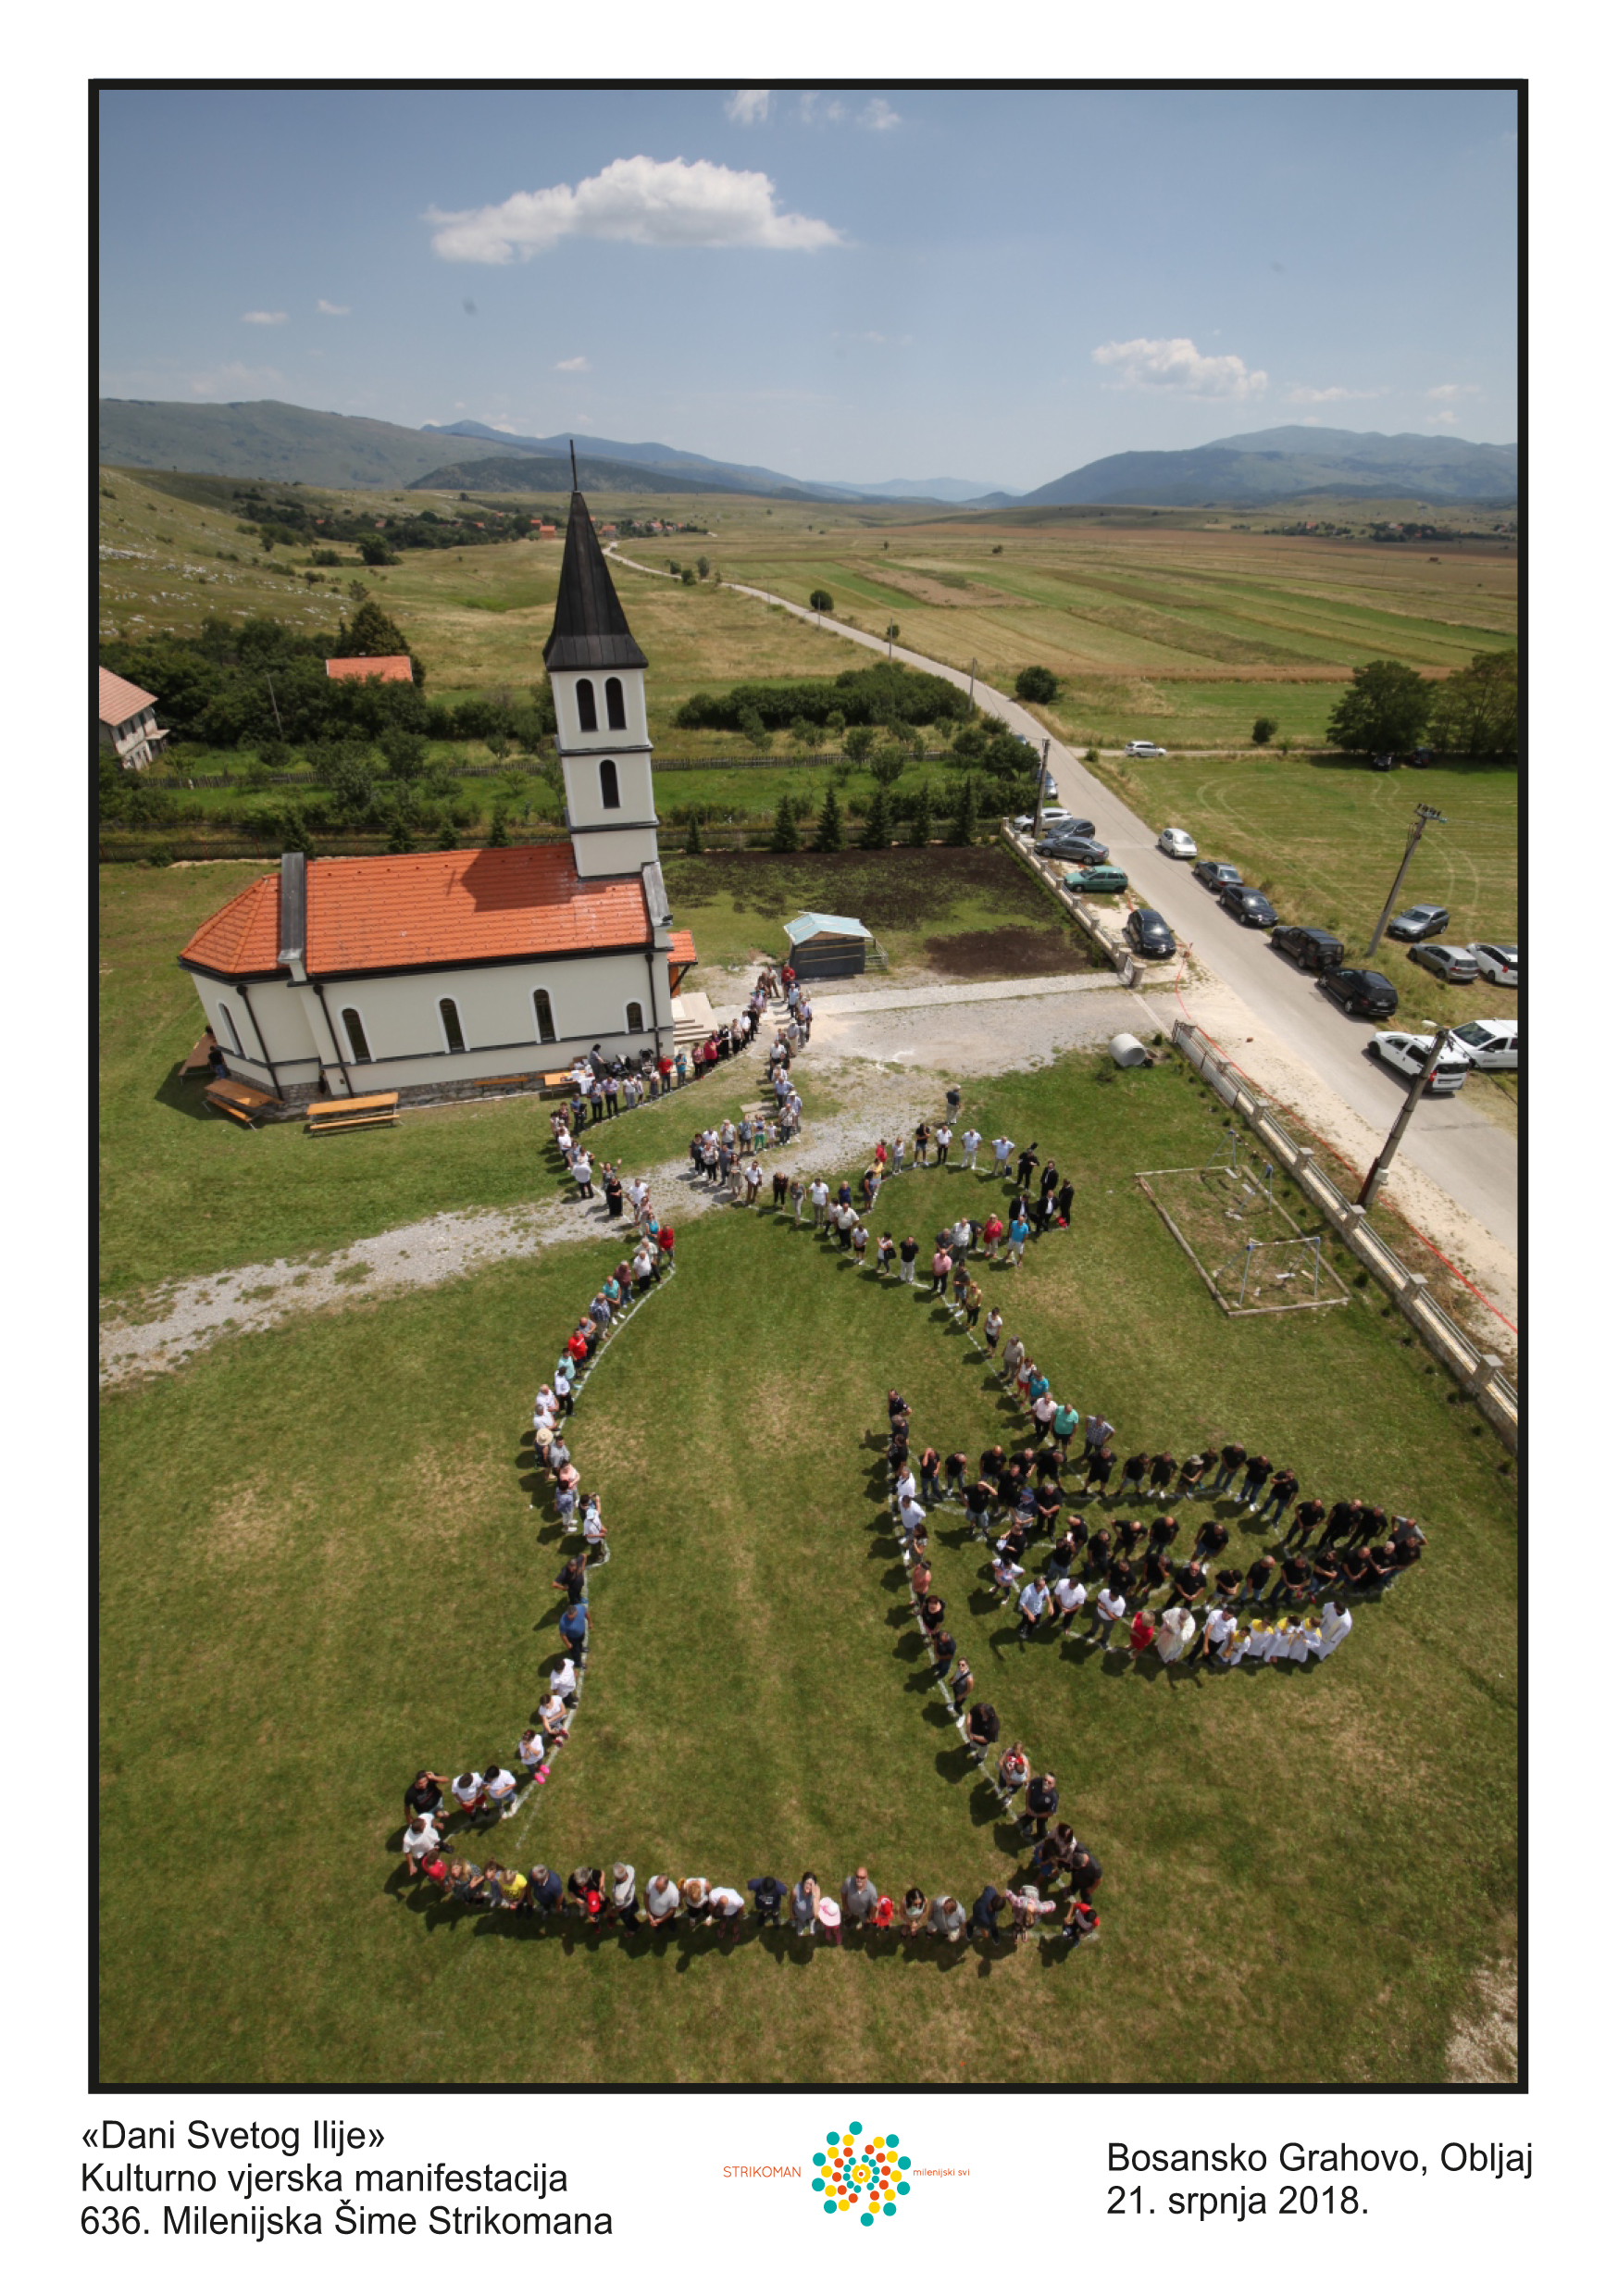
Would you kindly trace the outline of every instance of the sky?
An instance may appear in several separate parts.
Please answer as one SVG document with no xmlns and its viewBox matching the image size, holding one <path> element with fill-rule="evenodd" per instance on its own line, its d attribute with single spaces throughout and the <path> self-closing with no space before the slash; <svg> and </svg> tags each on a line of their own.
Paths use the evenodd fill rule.
<svg viewBox="0 0 1618 2296">
<path fill-rule="evenodd" d="M 818 480 L 865 484 L 948 477 L 1024 492 L 1112 452 L 1181 447 L 1288 423 L 1509 442 L 1517 437 L 1516 98 L 1492 92 L 715 90 L 122 91 L 101 97 L 101 389 L 105 395 L 201 402 L 268 398 L 416 426 L 471 418 L 519 432 L 649 441 Z"/>
</svg>

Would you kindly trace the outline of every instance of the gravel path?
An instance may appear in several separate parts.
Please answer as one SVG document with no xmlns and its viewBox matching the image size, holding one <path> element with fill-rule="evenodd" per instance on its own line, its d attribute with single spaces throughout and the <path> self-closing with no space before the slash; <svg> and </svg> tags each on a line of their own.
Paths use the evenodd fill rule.
<svg viewBox="0 0 1618 2296">
<path fill-rule="evenodd" d="M 1122 1026 L 1138 1030 L 1151 1018 L 1139 1000 L 1101 976 L 1083 975 L 1071 992 L 1047 980 L 998 984 L 991 998 L 976 983 L 957 1012 L 957 991 L 933 990 L 892 994 L 827 999 L 817 1009 L 812 1047 L 793 1066 L 806 1102 L 806 1132 L 789 1148 L 771 1154 L 768 1167 L 839 1179 L 863 1168 L 877 1135 L 942 1115 L 943 1072 L 963 1079 L 1035 1066 L 1072 1045 L 1105 1041 Z M 560 1203 L 553 1198 L 499 1210 L 448 1212 L 354 1242 L 345 1250 L 299 1260 L 277 1259 L 181 1282 L 141 1301 L 139 1320 L 109 1304 L 100 1329 L 100 1379 L 104 1388 L 180 1366 L 223 1335 L 268 1329 L 290 1316 L 438 1284 L 560 1242 L 628 1238 L 628 1225 L 609 1221 L 602 1200 Z M 648 1168 L 653 1204 L 676 1228 L 723 1204 L 681 1155 Z M 839 1104 L 836 1116 L 816 1122 L 814 1112 L 817 1084 Z"/>
</svg>

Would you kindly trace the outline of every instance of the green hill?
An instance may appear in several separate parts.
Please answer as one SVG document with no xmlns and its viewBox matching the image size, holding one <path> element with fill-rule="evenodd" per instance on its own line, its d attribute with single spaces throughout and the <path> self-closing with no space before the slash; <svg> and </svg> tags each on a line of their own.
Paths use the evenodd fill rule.
<svg viewBox="0 0 1618 2296">
<path fill-rule="evenodd" d="M 103 399 L 100 403 L 100 460 L 116 466 L 348 488 L 397 487 L 411 484 L 442 462 L 443 438 L 370 418 L 321 412 L 271 400 L 215 405 Z"/>
<path fill-rule="evenodd" d="M 474 458 L 444 465 L 408 483 L 414 491 L 546 493 L 571 489 L 571 467 L 566 457 L 524 455 Z M 715 493 L 716 485 L 637 465 L 582 454 L 577 462 L 580 486 L 598 492 L 627 493 L 649 496 L 671 494 L 691 495 Z"/>
</svg>

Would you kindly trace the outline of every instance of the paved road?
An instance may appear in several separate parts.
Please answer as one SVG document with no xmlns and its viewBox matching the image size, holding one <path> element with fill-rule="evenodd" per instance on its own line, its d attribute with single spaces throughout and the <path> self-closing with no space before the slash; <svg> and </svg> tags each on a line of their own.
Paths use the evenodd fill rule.
<svg viewBox="0 0 1618 2296">
<path fill-rule="evenodd" d="M 1373 1027 L 1344 1015 L 1270 945 L 1267 936 L 1231 918 L 1191 876 L 1189 864 L 1171 861 L 1155 848 L 1156 827 L 1144 822 L 1063 745 L 1052 738 L 1048 763 L 1063 805 L 1092 820 L 1144 904 L 1159 908 L 1185 946 L 1366 1122 L 1386 1131 L 1402 1102 L 1405 1085 L 1365 1051 Z M 1517 1247 L 1518 1157 L 1516 1139 L 1467 1104 L 1464 1091 L 1455 1098 L 1424 1103 L 1405 1136 L 1400 1154 L 1515 1254 Z M 975 699 L 1037 744 L 1047 738 L 1044 727 L 1014 701 L 977 680 Z M 895 644 L 891 658 L 968 689 L 967 675 Z M 886 655 L 887 642 L 826 617 L 823 628 Z M 766 591 L 737 583 L 728 585 L 816 623 L 822 618 Z M 1407 966 L 1412 990 L 1398 970 L 1394 980 L 1413 1017 L 1420 1014 L 1418 977 Z"/>
</svg>

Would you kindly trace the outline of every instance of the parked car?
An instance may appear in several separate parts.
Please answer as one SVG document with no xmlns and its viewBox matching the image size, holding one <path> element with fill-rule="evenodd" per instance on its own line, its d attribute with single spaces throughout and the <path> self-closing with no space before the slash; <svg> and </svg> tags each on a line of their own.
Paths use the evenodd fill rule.
<svg viewBox="0 0 1618 2296">
<path fill-rule="evenodd" d="M 1415 905 L 1395 917 L 1386 929 L 1389 938 L 1411 942 L 1436 938 L 1448 929 L 1450 915 L 1446 908 L 1436 905 Z"/>
<path fill-rule="evenodd" d="M 1515 1071 L 1518 1067 L 1518 1024 L 1514 1019 L 1470 1020 L 1451 1032 L 1451 1043 L 1460 1042 L 1474 1066 L 1483 1069 L 1502 1069 Z"/>
<path fill-rule="evenodd" d="M 1478 976 L 1478 967 L 1469 950 L 1455 945 L 1439 942 L 1426 942 L 1409 950 L 1409 960 L 1447 980 L 1460 982 L 1475 980 Z"/>
<path fill-rule="evenodd" d="M 1064 838 L 1083 839 L 1094 837 L 1094 822 L 1064 813 L 1056 814 L 1048 810 L 1038 821 L 1025 816 L 1014 825 L 1036 833 L 1039 838 L 1059 841 Z"/>
<path fill-rule="evenodd" d="M 1475 961 L 1479 974 L 1498 985 L 1512 988 L 1519 986 L 1519 954 L 1515 944 L 1469 943 L 1469 953 Z"/>
<path fill-rule="evenodd" d="M 1433 1050 L 1433 1036 L 1410 1035 L 1402 1032 L 1378 1031 L 1370 1038 L 1371 1048 L 1379 1059 L 1410 1078 L 1418 1075 Z M 1437 1096 L 1459 1092 L 1472 1065 L 1468 1054 L 1447 1048 L 1442 1054 L 1425 1089 Z"/>
<path fill-rule="evenodd" d="M 1268 899 L 1256 889 L 1238 883 L 1223 886 L 1219 895 L 1221 905 L 1243 924 L 1266 929 L 1276 924 L 1276 913 Z"/>
<path fill-rule="evenodd" d="M 1324 970 L 1320 981 L 1321 989 L 1348 1012 L 1372 1018 L 1390 1017 L 1398 1009 L 1399 994 L 1384 974 L 1373 969 L 1338 967 Z"/>
<path fill-rule="evenodd" d="M 1434 754 L 1430 746 L 1418 744 L 1411 753 L 1406 762 L 1413 767 L 1424 769 L 1431 766 Z"/>
<path fill-rule="evenodd" d="M 1159 849 L 1171 857 L 1192 860 L 1197 857 L 1198 848 L 1189 833 L 1176 827 L 1168 827 L 1162 831 L 1157 842 Z"/>
<path fill-rule="evenodd" d="M 1165 748 L 1151 742 L 1136 741 L 1126 744 L 1124 755 L 1129 757 L 1162 757 L 1168 754 Z"/>
<path fill-rule="evenodd" d="M 1064 832 L 1060 835 L 1039 840 L 1034 850 L 1042 857 L 1067 861 L 1077 866 L 1101 864 L 1109 859 L 1109 847 L 1089 836 Z"/>
<path fill-rule="evenodd" d="M 1132 911 L 1126 923 L 1125 938 L 1140 955 L 1154 959 L 1170 957 L 1176 954 L 1176 946 L 1174 934 L 1159 912 L 1150 908 L 1138 908 Z"/>
<path fill-rule="evenodd" d="M 1040 807 L 1039 817 L 1040 825 L 1047 829 L 1071 821 L 1074 817 L 1066 808 L 1057 805 L 1045 805 Z"/>
<path fill-rule="evenodd" d="M 1271 934 L 1271 945 L 1293 958 L 1301 969 L 1318 972 L 1341 965 L 1346 955 L 1345 943 L 1325 930 L 1279 924 Z"/>
<path fill-rule="evenodd" d="M 1192 872 L 1197 880 L 1216 892 L 1227 885 L 1238 885 L 1241 883 L 1240 872 L 1234 865 L 1204 859 L 1198 862 Z"/>
<path fill-rule="evenodd" d="M 1070 892 L 1092 894 L 1117 894 L 1126 891 L 1128 882 L 1126 872 L 1114 865 L 1098 865 L 1072 869 L 1063 879 L 1064 887 Z"/>
<path fill-rule="evenodd" d="M 1389 772 L 1395 769 L 1397 761 L 1391 754 L 1376 754 L 1372 760 L 1372 769 L 1380 772 Z"/>
</svg>

